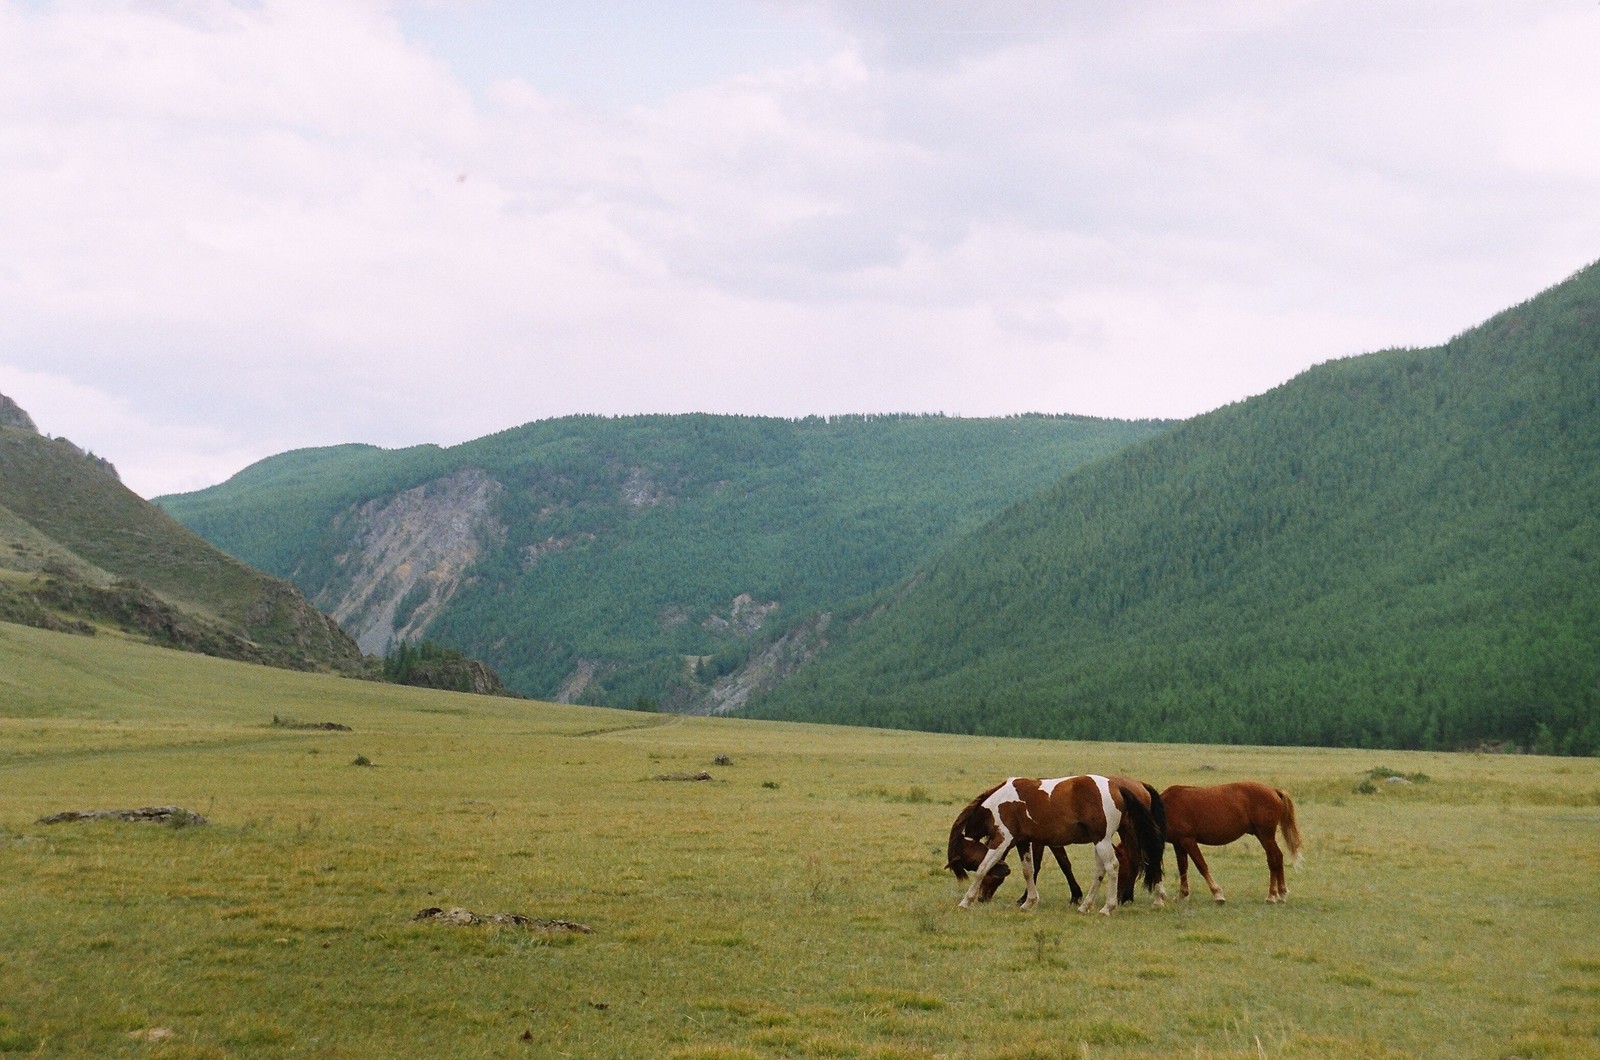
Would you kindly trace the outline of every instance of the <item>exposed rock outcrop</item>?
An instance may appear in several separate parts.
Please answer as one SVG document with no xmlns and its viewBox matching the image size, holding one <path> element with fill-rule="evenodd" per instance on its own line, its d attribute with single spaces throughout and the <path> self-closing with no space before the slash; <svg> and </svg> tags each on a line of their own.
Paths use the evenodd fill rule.
<svg viewBox="0 0 1600 1060">
<path fill-rule="evenodd" d="M 598 661 L 580 658 L 552 701 L 567 704 L 579 702 L 584 693 L 596 679 L 600 665 Z"/>
<path fill-rule="evenodd" d="M 333 529 L 349 534 L 353 547 L 337 558 L 341 573 L 314 601 L 346 628 L 366 654 L 383 655 L 395 639 L 418 640 L 460 586 L 487 543 L 503 539 L 506 531 L 493 515 L 493 503 L 503 490 L 498 482 L 480 469 L 469 468 L 433 482 L 349 509 L 336 518 Z"/>
<path fill-rule="evenodd" d="M 688 707 L 687 714 L 722 714 L 741 709 L 753 695 L 775 687 L 813 659 L 828 643 L 826 633 L 832 618 L 831 613 L 824 612 L 799 625 L 764 649 L 758 652 L 743 666 L 733 673 L 718 679 L 706 693 Z"/>
<path fill-rule="evenodd" d="M 768 617 L 781 606 L 776 602 L 758 602 L 749 594 L 743 593 L 733 599 L 726 615 L 711 615 L 702 622 L 702 628 L 714 633 L 749 636 L 759 631 Z"/>
<path fill-rule="evenodd" d="M 643 509 L 670 502 L 673 498 L 665 489 L 651 478 L 646 470 L 640 467 L 633 467 L 628 470 L 627 477 L 621 488 L 620 498 L 626 507 L 636 512 Z"/>
<path fill-rule="evenodd" d="M 419 662 L 410 667 L 409 671 L 398 683 L 413 686 L 485 695 L 511 696 L 496 672 L 485 663 L 452 652 L 449 657 Z"/>
</svg>

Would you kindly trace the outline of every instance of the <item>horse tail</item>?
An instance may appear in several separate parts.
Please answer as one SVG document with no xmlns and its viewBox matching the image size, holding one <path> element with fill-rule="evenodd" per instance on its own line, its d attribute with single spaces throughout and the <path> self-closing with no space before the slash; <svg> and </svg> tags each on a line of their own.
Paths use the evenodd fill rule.
<svg viewBox="0 0 1600 1060">
<path fill-rule="evenodd" d="M 1293 858 L 1293 864 L 1297 869 L 1301 864 L 1303 859 L 1302 852 L 1303 840 L 1297 824 L 1293 800 L 1287 792 L 1281 789 L 1275 789 L 1281 801 L 1280 827 L 1286 844 Z"/>
<path fill-rule="evenodd" d="M 1140 850 L 1146 889 L 1152 891 L 1162 881 L 1165 839 L 1164 829 L 1158 828 L 1154 814 L 1155 807 L 1159 805 L 1159 796 L 1154 800 L 1149 811 L 1127 788 L 1120 788 L 1123 798 L 1125 811 L 1132 821 Z M 1164 808 L 1161 816 L 1164 821 Z"/>
<path fill-rule="evenodd" d="M 1157 790 L 1146 781 L 1144 786 L 1150 797 L 1150 808 L 1153 819 L 1163 838 L 1164 843 L 1167 830 L 1165 807 Z"/>
</svg>

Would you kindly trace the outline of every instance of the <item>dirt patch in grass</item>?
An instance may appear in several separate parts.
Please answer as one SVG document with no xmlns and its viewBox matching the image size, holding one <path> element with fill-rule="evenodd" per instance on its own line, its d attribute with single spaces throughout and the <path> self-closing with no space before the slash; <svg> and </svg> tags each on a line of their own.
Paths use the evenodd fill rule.
<svg viewBox="0 0 1600 1060">
<path fill-rule="evenodd" d="M 587 925 L 563 919 L 538 919 L 515 913 L 480 914 L 461 908 L 443 909 L 439 907 L 429 907 L 418 912 L 412 919 L 416 921 L 436 922 L 457 926 L 492 924 L 526 927 L 552 932 L 568 932 L 582 934 L 593 934 L 593 929 Z"/>
<path fill-rule="evenodd" d="M 103 809 L 64 811 L 38 818 L 38 824 L 52 824 L 73 821 L 95 821 L 108 820 L 165 824 L 175 827 L 206 824 L 208 820 L 204 816 L 176 806 L 155 806 L 129 809 Z"/>
<path fill-rule="evenodd" d="M 270 727 L 297 730 L 334 731 L 347 732 L 353 731 L 350 726 L 340 723 L 328 721 L 316 722 L 306 722 L 290 717 L 274 715 Z"/>
</svg>

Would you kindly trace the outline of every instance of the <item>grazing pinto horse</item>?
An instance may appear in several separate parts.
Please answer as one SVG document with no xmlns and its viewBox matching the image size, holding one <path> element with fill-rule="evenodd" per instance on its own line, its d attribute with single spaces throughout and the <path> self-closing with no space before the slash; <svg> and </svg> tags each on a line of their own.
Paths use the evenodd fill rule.
<svg viewBox="0 0 1600 1060">
<path fill-rule="evenodd" d="M 1137 844 L 1124 842 L 1117 845 L 1119 904 L 1129 904 L 1134 900 L 1137 878 L 1143 860 Z M 1112 786 L 1127 789 L 1149 811 L 1162 835 L 1166 832 L 1164 808 L 1157 790 L 1149 783 L 1118 775 L 1106 775 Z M 1002 860 L 984 877 L 977 901 L 988 902 L 1010 873 L 1009 866 Z M 1055 845 L 1049 848 L 1068 882 L 1074 905 L 1081 901 L 1083 892 L 1072 870 L 1070 862 L 1063 846 Z M 1036 880 L 1042 855 L 1039 846 L 1030 844 L 1021 856 L 1031 856 Z M 1165 899 L 1164 885 L 1158 884 L 1156 892 L 1159 899 Z M 982 856 L 964 866 L 970 871 L 976 868 Z M 1018 899 L 1019 905 L 1026 901 L 1025 894 Z"/>
<path fill-rule="evenodd" d="M 1051 779 L 1011 778 L 980 794 L 959 813 L 950 831 L 947 866 L 963 881 L 971 870 L 978 875 L 959 904 L 966 908 L 978 897 L 990 872 L 1014 846 L 1019 848 L 1026 891 L 1021 907 L 1031 910 L 1038 902 L 1033 848 L 1088 843 L 1095 845 L 1096 871 L 1088 896 L 1078 908 L 1086 912 L 1093 906 L 1104 878 L 1110 876 L 1103 914 L 1110 914 L 1118 904 L 1118 863 L 1112 840 L 1120 835 L 1129 851 L 1141 852 L 1132 870 L 1144 869 L 1147 888 L 1154 889 L 1161 881 L 1161 856 L 1165 840 L 1153 817 L 1130 791 L 1097 774 Z"/>
<path fill-rule="evenodd" d="M 1251 780 L 1206 787 L 1176 785 L 1159 793 L 1166 809 L 1167 837 L 1175 849 L 1180 877 L 1180 897 L 1188 898 L 1188 862 L 1192 857 L 1218 903 L 1226 902 L 1225 894 L 1215 882 L 1198 845 L 1224 846 L 1249 833 L 1257 837 L 1264 849 L 1269 867 L 1268 902 L 1283 902 L 1288 894 L 1283 871 L 1283 856 L 1275 837 L 1279 827 L 1297 868 L 1301 862 L 1302 839 L 1296 823 L 1294 805 L 1288 793 Z"/>
</svg>

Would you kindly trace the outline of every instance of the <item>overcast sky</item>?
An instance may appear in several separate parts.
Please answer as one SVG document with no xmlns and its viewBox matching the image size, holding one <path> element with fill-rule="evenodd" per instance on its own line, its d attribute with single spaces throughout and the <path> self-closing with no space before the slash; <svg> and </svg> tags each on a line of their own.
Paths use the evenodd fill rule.
<svg viewBox="0 0 1600 1060">
<path fill-rule="evenodd" d="M 1433 345 L 1600 259 L 1600 4 L 1593 0 L 1106 0 L 563 0 L 0 0 L 0 387 L 52 433 L 109 458 L 142 496 L 202 488 L 267 455 L 310 445 L 456 443 L 521 423 L 570 413 L 709 412 L 789 416 L 876 411 L 990 415 L 1037 411 L 1120 417 L 1187 417 L 1267 390 L 1320 361 L 1397 345 Z"/>
</svg>

